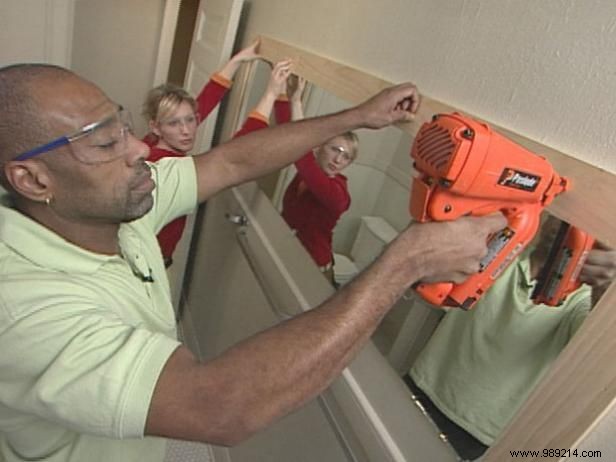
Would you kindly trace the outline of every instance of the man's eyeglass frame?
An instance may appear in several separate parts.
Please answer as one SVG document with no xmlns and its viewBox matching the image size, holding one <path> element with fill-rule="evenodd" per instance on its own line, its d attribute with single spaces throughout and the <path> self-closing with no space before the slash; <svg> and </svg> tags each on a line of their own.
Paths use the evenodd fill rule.
<svg viewBox="0 0 616 462">
<path fill-rule="evenodd" d="M 70 144 L 89 135 L 99 128 L 108 123 L 120 113 L 126 110 L 120 105 L 118 105 L 117 111 L 111 115 L 99 121 L 88 124 L 82 127 L 77 131 L 72 134 L 62 136 L 44 144 L 22 153 L 13 159 L 15 161 L 24 161 L 44 153 L 52 151 L 60 147 Z"/>
</svg>

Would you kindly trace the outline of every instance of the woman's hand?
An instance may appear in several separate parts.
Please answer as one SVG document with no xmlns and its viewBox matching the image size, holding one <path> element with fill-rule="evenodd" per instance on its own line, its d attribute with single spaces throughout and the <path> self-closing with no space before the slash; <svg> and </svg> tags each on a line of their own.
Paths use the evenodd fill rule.
<svg viewBox="0 0 616 462">
<path fill-rule="evenodd" d="M 234 55 L 231 59 L 240 62 L 247 62 L 259 58 L 258 50 L 261 40 L 257 39 L 251 43 L 251 44 Z"/>
<path fill-rule="evenodd" d="M 292 61 L 288 59 L 276 63 L 273 67 L 267 87 L 266 93 L 274 97 L 274 98 L 281 94 L 287 93 L 287 80 L 291 72 L 292 66 Z"/>
<path fill-rule="evenodd" d="M 231 80 L 242 63 L 251 61 L 255 59 L 259 58 L 258 51 L 260 41 L 258 38 L 247 47 L 241 50 L 232 57 L 217 73 L 227 79 Z"/>
<path fill-rule="evenodd" d="M 301 99 L 306 85 L 306 80 L 302 77 L 291 73 L 287 80 L 287 94 L 288 98 L 291 103 L 301 103 Z"/>
</svg>

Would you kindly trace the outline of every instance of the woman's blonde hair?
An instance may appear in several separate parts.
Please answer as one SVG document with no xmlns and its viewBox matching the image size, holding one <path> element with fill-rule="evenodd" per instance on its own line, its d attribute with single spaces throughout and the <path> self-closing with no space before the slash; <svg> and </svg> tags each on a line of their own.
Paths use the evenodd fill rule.
<svg viewBox="0 0 616 462">
<path fill-rule="evenodd" d="M 184 102 L 188 102 L 196 112 L 197 108 L 197 104 L 194 98 L 185 90 L 181 87 L 171 83 L 167 83 L 158 86 L 150 90 L 147 95 L 143 108 L 142 113 L 147 120 L 157 122 L 172 112 L 176 110 L 179 105 Z"/>
</svg>

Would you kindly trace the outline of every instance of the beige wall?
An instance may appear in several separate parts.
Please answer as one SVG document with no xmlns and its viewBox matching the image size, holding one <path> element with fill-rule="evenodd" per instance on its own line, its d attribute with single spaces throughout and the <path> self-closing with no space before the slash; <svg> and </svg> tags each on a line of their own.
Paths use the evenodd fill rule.
<svg viewBox="0 0 616 462">
<path fill-rule="evenodd" d="M 616 171 L 616 137 L 614 109 L 616 104 L 616 3 L 608 0 L 541 0 L 493 1 L 469 0 L 320 0 L 248 0 L 250 8 L 243 37 L 247 41 L 256 34 L 267 34 L 371 72 L 392 81 L 412 80 L 427 94 L 611 171 Z"/>
<path fill-rule="evenodd" d="M 72 62 L 72 69 L 97 84 L 114 100 L 126 107 L 132 112 L 137 135 L 145 134 L 146 124 L 140 114 L 145 95 L 152 85 L 165 0 L 76 0 L 74 26 Z"/>
</svg>

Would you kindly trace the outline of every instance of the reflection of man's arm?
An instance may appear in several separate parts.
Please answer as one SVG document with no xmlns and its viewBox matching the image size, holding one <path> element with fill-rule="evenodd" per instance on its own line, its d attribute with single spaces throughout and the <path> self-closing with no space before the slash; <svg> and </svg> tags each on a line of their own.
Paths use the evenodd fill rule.
<svg viewBox="0 0 616 462">
<path fill-rule="evenodd" d="M 579 280 L 592 286 L 592 303 L 593 307 L 598 301 L 616 277 L 616 251 L 597 241 L 594 248 L 590 251 L 587 259 L 580 273 Z"/>
<path fill-rule="evenodd" d="M 563 307 L 550 307 L 551 310 L 558 310 L 565 307 L 569 313 L 567 320 L 569 328 L 569 337 L 572 337 L 582 324 L 586 318 L 588 314 L 594 307 L 616 276 L 616 252 L 603 244 L 596 241 L 595 247 L 591 250 L 579 276 L 580 281 L 590 285 L 590 292 L 583 286 L 570 294 L 565 299 Z"/>
</svg>

